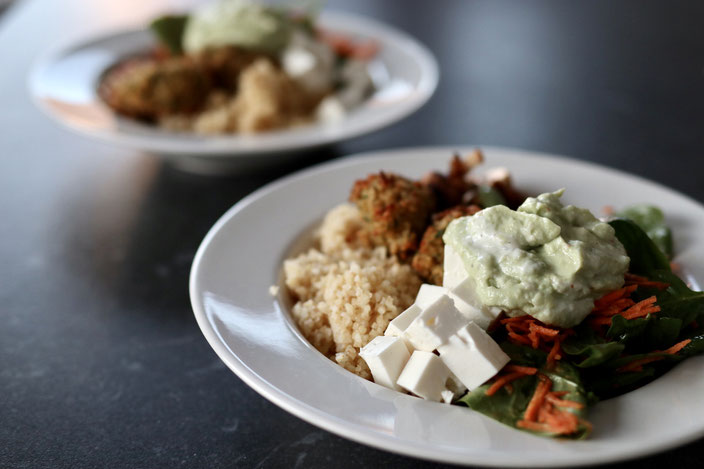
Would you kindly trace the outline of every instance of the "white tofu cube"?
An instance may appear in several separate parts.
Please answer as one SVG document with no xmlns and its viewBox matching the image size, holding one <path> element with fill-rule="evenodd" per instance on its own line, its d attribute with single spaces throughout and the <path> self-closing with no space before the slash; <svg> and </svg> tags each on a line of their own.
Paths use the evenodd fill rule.
<svg viewBox="0 0 704 469">
<path fill-rule="evenodd" d="M 420 308 L 424 309 L 426 308 L 439 299 L 439 298 L 447 293 L 447 291 L 444 287 L 430 284 L 422 284 L 420 288 L 415 301 L 414 304 L 418 305 Z"/>
<path fill-rule="evenodd" d="M 389 336 L 400 337 L 411 323 L 419 316 L 422 311 L 422 309 L 415 303 L 391 321 L 384 333 L 385 336 Z"/>
<path fill-rule="evenodd" d="M 467 390 L 467 389 L 451 371 L 450 374 L 445 384 L 445 390 L 441 394 L 444 403 L 450 404 L 457 398 L 464 394 Z"/>
<path fill-rule="evenodd" d="M 443 286 L 448 289 L 449 295 L 455 302 L 456 308 L 469 319 L 475 322 L 483 329 L 487 329 L 491 323 L 501 312 L 500 308 L 483 306 L 481 302 L 477 297 L 473 278 L 467 272 L 462 259 L 458 253 L 447 243 L 444 252 L 444 263 Z"/>
<path fill-rule="evenodd" d="M 497 374 L 499 370 L 509 362 L 510 358 L 504 353 L 496 342 L 482 329 L 476 323 L 470 323 L 465 327 L 461 329 L 444 344 L 438 347 L 438 351 L 442 360 L 452 372 L 469 390 L 473 390 Z"/>
<path fill-rule="evenodd" d="M 443 287 L 451 289 L 469 276 L 464 265 L 464 262 L 460 256 L 449 244 L 445 244 L 444 250 L 443 273 Z"/>
<path fill-rule="evenodd" d="M 401 336 L 411 323 L 419 316 L 423 309 L 435 302 L 438 298 L 446 293 L 446 289 L 442 287 L 429 284 L 422 284 L 413 305 L 400 314 L 390 322 L 384 334 L 388 336 Z"/>
<path fill-rule="evenodd" d="M 486 330 L 494 319 L 500 314 L 500 308 L 477 307 L 474 305 L 479 304 L 473 292 L 473 278 L 467 277 L 461 282 L 450 290 L 447 294 L 453 299 L 455 306 L 468 320 L 472 321 L 482 328 Z"/>
<path fill-rule="evenodd" d="M 396 383 L 410 357 L 410 352 L 403 339 L 399 337 L 383 336 L 378 336 L 361 349 L 359 354 L 365 361 L 369 367 L 375 383 L 399 391 L 403 390 Z"/>
<path fill-rule="evenodd" d="M 441 397 L 443 402 L 447 404 L 451 404 L 454 399 L 455 395 L 455 393 L 448 389 L 444 389 L 446 390 L 441 391 Z"/>
<path fill-rule="evenodd" d="M 453 392 L 454 394 L 459 395 L 463 394 L 467 391 L 467 387 L 460 381 L 454 373 L 450 373 L 450 375 L 447 380 L 445 385 L 446 389 Z"/>
<path fill-rule="evenodd" d="M 414 319 L 404 332 L 402 336 L 414 349 L 428 352 L 432 352 L 439 346 L 447 342 L 450 336 L 454 334 L 469 322 L 455 307 L 452 299 L 446 295 L 442 295 L 434 302 L 422 311 L 418 317 Z"/>
<path fill-rule="evenodd" d="M 433 353 L 420 351 L 414 351 L 400 376 L 397 381 L 397 384 L 414 394 L 425 399 L 439 402 L 442 398 L 442 393 L 445 389 L 445 384 L 450 374 L 449 370 L 439 357 Z"/>
</svg>

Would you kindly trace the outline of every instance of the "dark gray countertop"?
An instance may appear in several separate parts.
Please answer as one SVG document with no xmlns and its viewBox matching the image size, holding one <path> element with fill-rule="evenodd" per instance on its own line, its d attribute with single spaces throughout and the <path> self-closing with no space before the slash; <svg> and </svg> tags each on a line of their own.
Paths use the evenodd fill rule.
<svg viewBox="0 0 704 469">
<path fill-rule="evenodd" d="M 0 17 L 0 234 L 0 310 L 3 320 L 0 342 L 0 468 L 181 467 L 436 467 L 430 463 L 401 457 L 353 443 L 301 421 L 257 395 L 223 365 L 201 335 L 190 309 L 187 284 L 191 261 L 205 232 L 228 207 L 261 185 L 313 162 L 367 150 L 420 145 L 489 144 L 562 154 L 615 167 L 661 182 L 703 202 L 704 138 L 704 4 L 700 2 L 610 1 L 571 2 L 555 1 L 330 1 L 328 7 L 351 10 L 383 20 L 415 35 L 437 55 L 442 75 L 436 95 L 419 113 L 388 129 L 299 159 L 284 168 L 269 168 L 253 174 L 213 177 L 186 174 L 155 157 L 115 148 L 70 134 L 45 118 L 30 104 L 25 82 L 31 60 L 57 42 L 151 16 L 170 2 L 124 1 L 24 0 Z M 666 453 L 624 464 L 620 467 L 696 466 L 700 463 L 701 440 Z"/>
</svg>

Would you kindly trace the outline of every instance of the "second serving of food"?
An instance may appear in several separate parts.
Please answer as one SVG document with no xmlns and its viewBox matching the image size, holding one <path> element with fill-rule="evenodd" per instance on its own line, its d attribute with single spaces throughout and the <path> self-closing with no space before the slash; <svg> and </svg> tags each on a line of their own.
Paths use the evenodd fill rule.
<svg viewBox="0 0 704 469">
<path fill-rule="evenodd" d="M 528 198 L 514 189 L 508 170 L 499 167 L 485 172 L 483 177 L 472 176 L 472 169 L 483 161 L 482 153 L 476 151 L 463 158 L 453 157 L 448 174 L 431 172 L 417 182 L 397 174 L 380 172 L 354 182 L 348 201 L 332 209 L 324 219 L 313 248 L 284 262 L 285 283 L 293 298 L 292 316 L 305 337 L 324 355 L 355 374 L 392 389 L 435 401 L 467 406 L 510 426 L 545 436 L 584 438 L 591 432 L 586 409 L 597 401 L 629 392 L 657 378 L 682 359 L 701 352 L 704 346 L 704 293 L 692 291 L 671 266 L 672 242 L 661 211 L 653 206 L 629 206 L 602 222 L 586 209 L 562 204 L 563 188 Z"/>
<path fill-rule="evenodd" d="M 377 53 L 377 44 L 369 40 L 350 38 L 333 31 L 327 31 L 317 26 L 314 12 L 264 4 L 251 0 L 220 0 L 184 15 L 170 15 L 155 19 L 149 27 L 158 40 L 156 47 L 124 59 L 107 70 L 98 85 L 98 93 L 106 104 L 119 114 L 170 130 L 203 134 L 249 134 L 299 126 L 316 122 L 339 122 L 351 110 L 361 105 L 374 90 L 366 64 Z"/>
</svg>

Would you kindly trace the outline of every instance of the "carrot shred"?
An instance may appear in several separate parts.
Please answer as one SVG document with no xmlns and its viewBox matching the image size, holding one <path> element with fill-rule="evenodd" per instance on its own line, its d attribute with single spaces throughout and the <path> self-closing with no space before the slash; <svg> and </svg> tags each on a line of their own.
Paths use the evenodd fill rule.
<svg viewBox="0 0 704 469">
<path fill-rule="evenodd" d="M 516 341 L 526 345 L 532 345 L 531 340 L 526 337 L 525 337 L 514 332 L 510 332 L 509 331 L 508 336 Z"/>
<path fill-rule="evenodd" d="M 682 341 L 663 351 L 663 353 L 670 354 L 676 354 L 692 341 L 690 340 L 692 339 L 686 339 Z"/>
<path fill-rule="evenodd" d="M 642 317 L 652 313 L 661 311 L 659 306 L 652 306 L 656 301 L 657 299 L 654 295 L 637 303 L 629 308 L 621 314 L 623 317 L 630 320 L 631 319 Z"/>
<path fill-rule="evenodd" d="M 561 332 L 558 330 L 546 327 L 534 323 L 530 323 L 530 328 L 531 332 L 544 335 L 550 337 L 554 337 Z"/>
<path fill-rule="evenodd" d="M 516 423 L 517 427 L 540 432 L 552 433 L 558 435 L 566 435 L 574 433 L 579 429 L 580 423 L 585 424 L 576 414 L 566 409 L 582 409 L 585 404 L 569 400 L 562 399 L 569 391 L 550 391 L 553 383 L 548 376 L 538 374 L 540 380 L 531 399 L 524 412 L 523 418 Z"/>
<path fill-rule="evenodd" d="M 507 384 L 515 380 L 526 376 L 526 374 L 519 372 L 514 372 L 502 376 L 496 379 L 496 381 L 487 389 L 485 393 L 487 396 L 491 396 L 497 392 Z"/>
<path fill-rule="evenodd" d="M 524 412 L 524 420 L 531 421 L 535 421 L 539 410 L 542 405 L 546 395 L 551 390 L 552 383 L 550 379 L 543 375 L 539 375 L 540 381 L 536 388 L 535 392 Z"/>
<path fill-rule="evenodd" d="M 535 431 L 544 432 L 549 432 L 552 430 L 548 424 L 531 421 L 524 420 L 520 420 L 515 423 L 517 427 Z"/>
<path fill-rule="evenodd" d="M 537 368 L 508 364 L 501 370 L 509 373 L 499 377 L 498 377 L 494 383 L 486 390 L 485 394 L 488 396 L 495 394 L 500 389 L 515 380 L 529 375 L 533 375 L 537 373 Z"/>
<path fill-rule="evenodd" d="M 528 375 L 535 375 L 537 372 L 537 368 L 533 367 L 523 366 L 512 364 L 507 364 L 502 371 L 504 370 L 510 372 L 519 372 Z"/>
<path fill-rule="evenodd" d="M 637 275 L 628 273 L 625 276 L 625 281 L 627 285 L 633 285 L 637 286 L 650 287 L 662 290 L 666 289 L 671 285 L 664 282 L 654 281 L 642 276 Z"/>
<path fill-rule="evenodd" d="M 595 309 L 601 309 L 617 300 L 622 298 L 633 293 L 637 289 L 638 285 L 630 285 L 622 288 L 611 292 L 596 300 L 595 301 Z"/>
<path fill-rule="evenodd" d="M 565 400 L 559 399 L 555 394 L 557 393 L 549 393 L 545 398 L 552 404 L 559 407 L 566 407 L 580 409 L 584 408 L 584 404 L 575 401 Z"/>
<path fill-rule="evenodd" d="M 556 360 L 559 360 L 561 357 L 560 353 L 561 349 L 561 340 L 555 340 L 546 360 L 546 366 L 550 369 L 554 367 Z"/>
<path fill-rule="evenodd" d="M 524 316 L 512 317 L 508 317 L 501 319 L 500 323 L 504 324 L 511 323 L 522 322 L 526 321 L 527 315 L 522 315 Z"/>
<path fill-rule="evenodd" d="M 647 357 L 642 359 L 636 360 L 616 369 L 617 372 L 638 372 L 643 370 L 642 366 L 650 363 L 661 360 L 665 357 L 661 356 L 656 356 L 654 357 Z"/>
</svg>

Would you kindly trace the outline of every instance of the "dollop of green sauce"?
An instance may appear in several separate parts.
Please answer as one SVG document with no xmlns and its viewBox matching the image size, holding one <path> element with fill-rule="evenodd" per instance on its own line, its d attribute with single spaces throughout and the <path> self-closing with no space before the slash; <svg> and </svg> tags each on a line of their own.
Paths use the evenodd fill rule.
<svg viewBox="0 0 704 469">
<path fill-rule="evenodd" d="M 580 323 L 592 310 L 595 299 L 622 286 L 630 260 L 611 226 L 598 220 L 588 209 L 562 204 L 560 199 L 564 190 L 528 198 L 516 211 L 500 205 L 487 208 L 471 216 L 455 219 L 446 230 L 442 238 L 462 259 L 468 274 L 473 281 L 479 306 L 500 308 L 510 316 L 530 315 L 548 324 L 570 328 Z"/>
<path fill-rule="evenodd" d="M 245 0 L 223 0 L 198 10 L 190 16 L 184 30 L 183 43 L 184 50 L 189 53 L 195 53 L 207 48 L 229 45 L 241 47 L 246 49 L 272 53 L 280 52 L 287 44 L 293 28 L 293 24 L 290 18 L 283 9 L 271 7 Z"/>
</svg>

